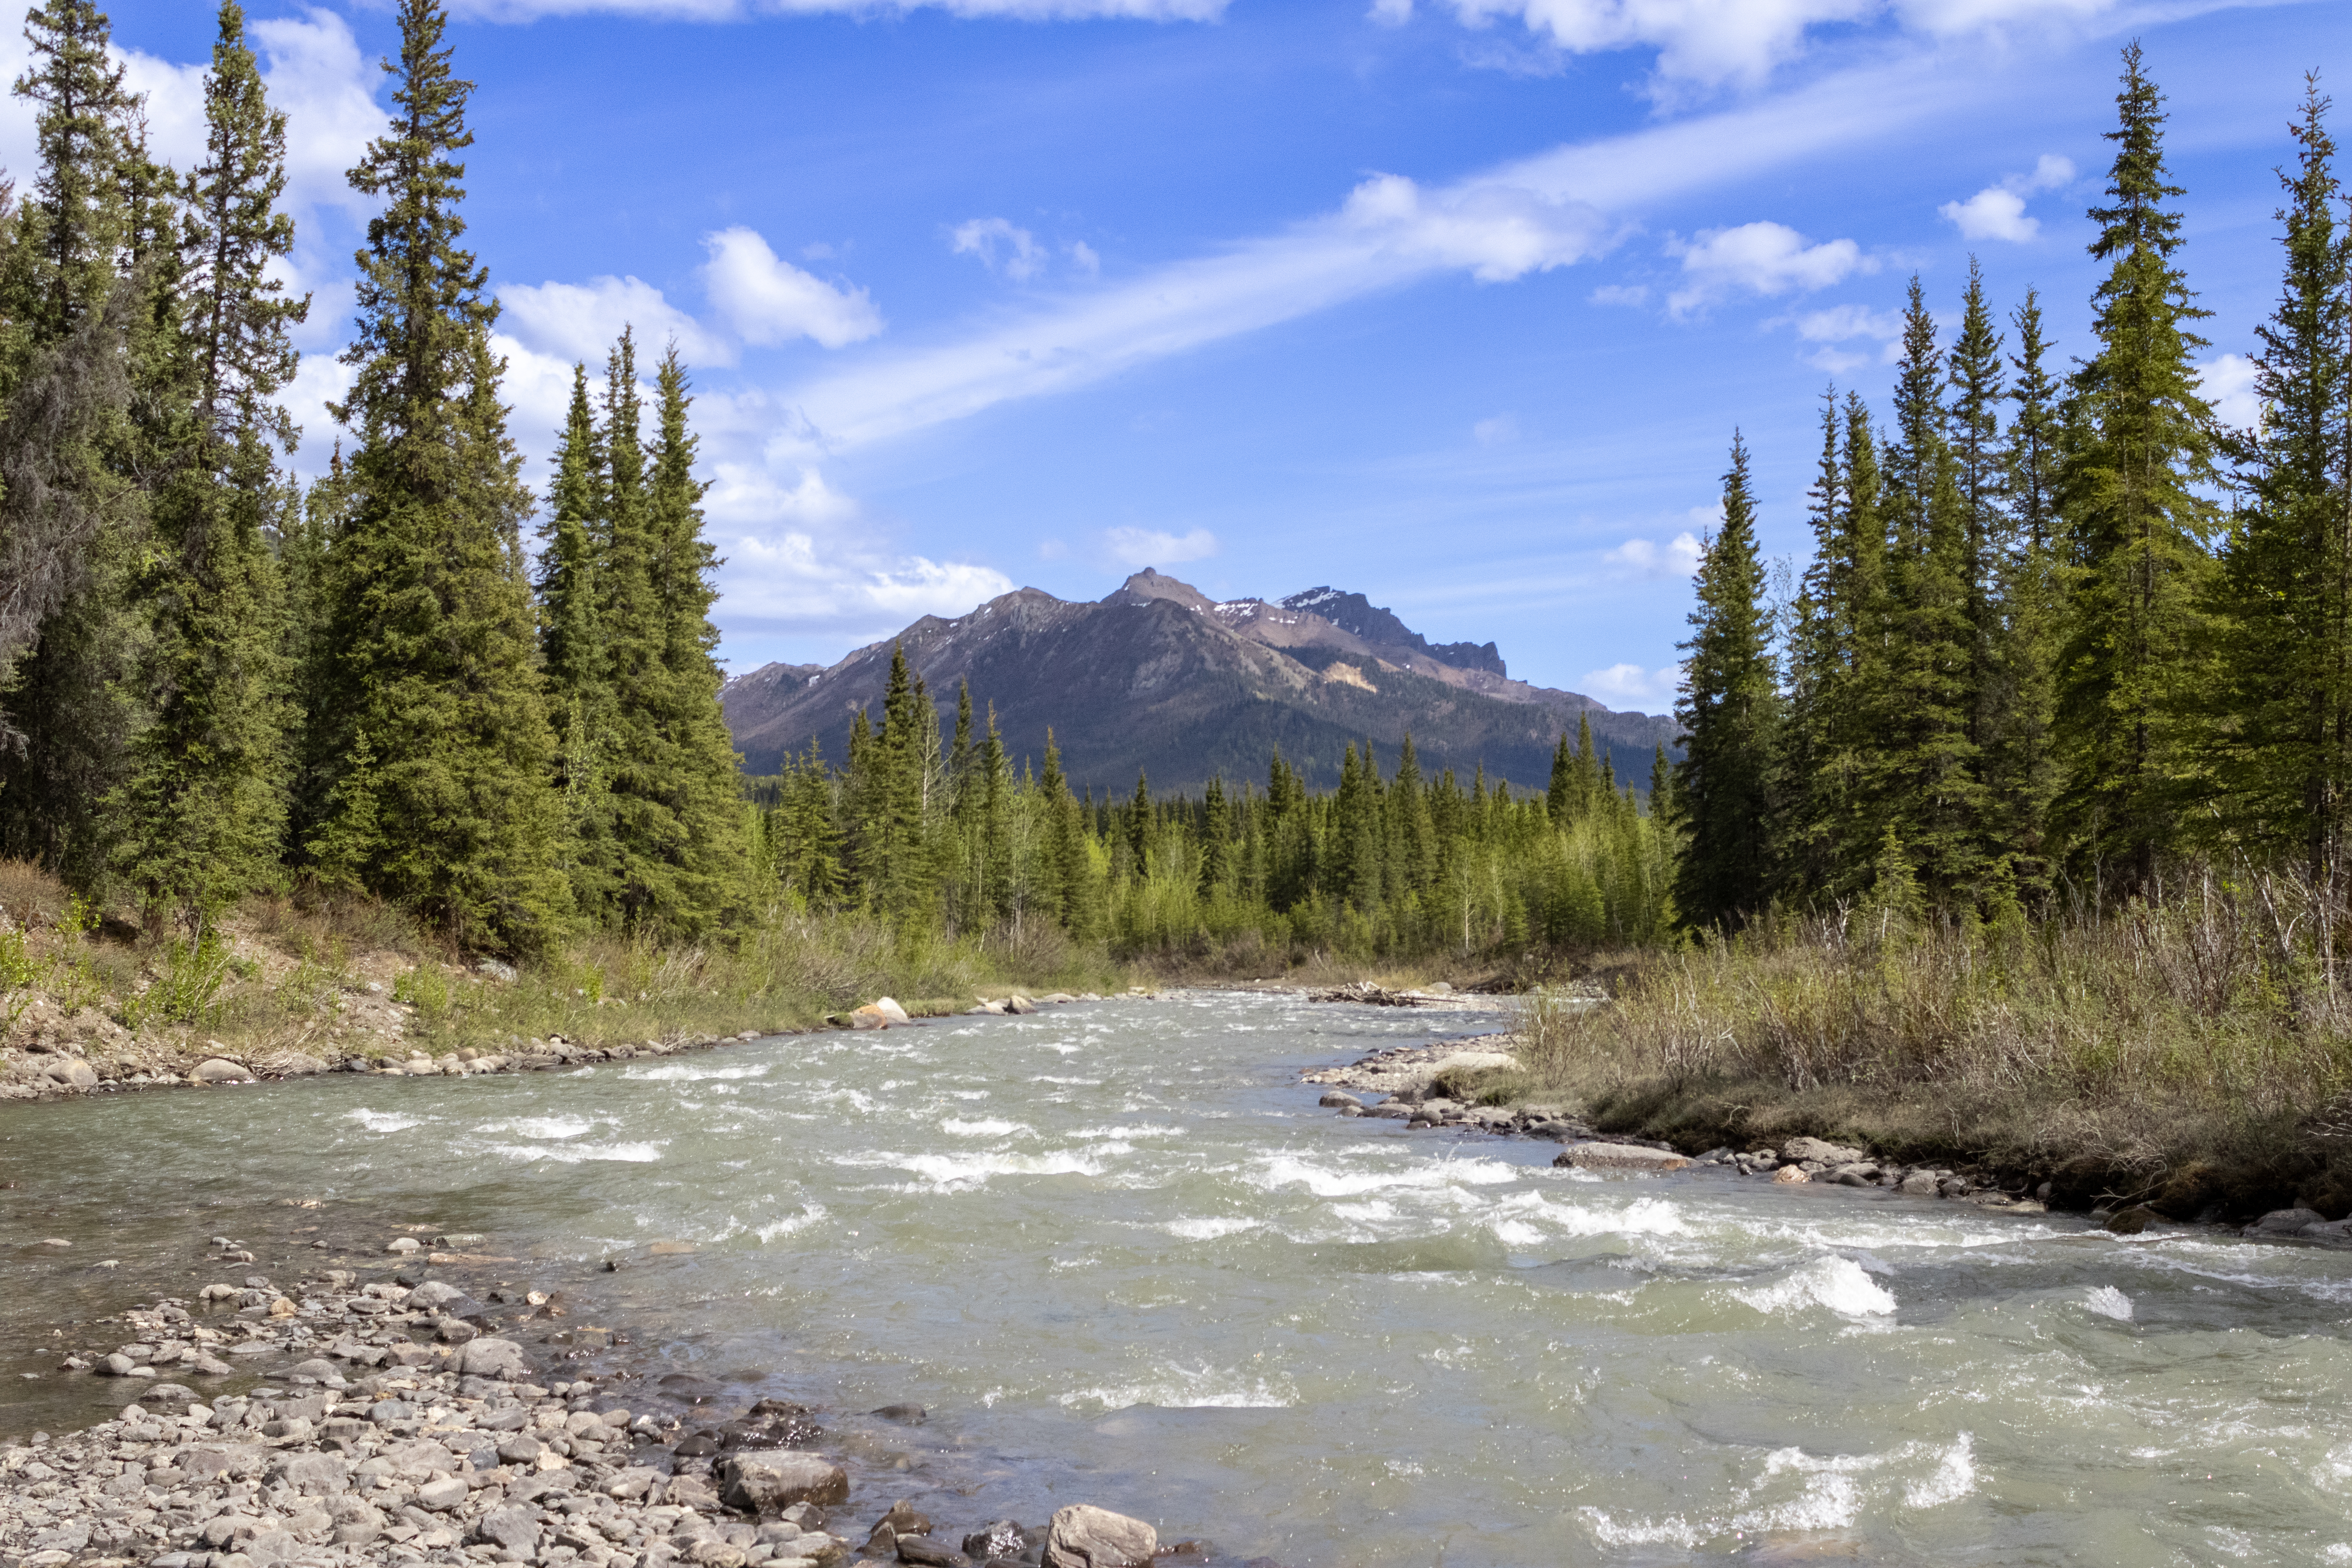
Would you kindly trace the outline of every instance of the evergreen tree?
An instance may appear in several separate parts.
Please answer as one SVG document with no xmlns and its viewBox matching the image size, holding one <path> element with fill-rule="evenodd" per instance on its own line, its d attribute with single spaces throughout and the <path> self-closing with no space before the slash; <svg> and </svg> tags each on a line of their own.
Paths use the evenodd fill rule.
<svg viewBox="0 0 2352 1568">
<path fill-rule="evenodd" d="M 482 268 L 460 244 L 463 166 L 451 156 L 472 142 L 464 114 L 472 85 L 451 77 L 441 0 L 401 0 L 394 122 L 351 174 L 356 189 L 384 203 L 359 255 L 358 338 L 343 357 L 355 370 L 350 398 L 333 412 L 362 441 L 352 465 L 352 514 L 332 549 L 339 700 L 344 767 L 352 768 L 362 730 L 374 748 L 373 801 L 388 830 L 357 869 L 362 885 L 422 914 L 458 940 L 520 950 L 545 943 L 565 916 L 570 894 L 558 866 L 562 804 L 552 789 L 556 742 L 545 710 L 519 527 L 531 507 L 505 426 L 488 333 L 498 313 Z"/>
<path fill-rule="evenodd" d="M 1885 745 L 1884 764 L 1874 780 L 1874 822 L 1895 824 L 1931 889 L 1943 897 L 1970 883 L 1980 858 L 1976 834 L 1981 805 L 1975 769 L 1978 749 L 1969 735 L 1975 711 L 1976 635 L 1969 619 L 1968 570 L 1969 525 L 1941 397 L 1943 372 L 1933 321 L 1916 276 L 1911 282 L 1895 405 L 1896 443 L 1889 454 L 1889 585 L 1892 616 L 1884 678 L 1869 692 Z"/>
<path fill-rule="evenodd" d="M 1687 733 L 1675 789 L 1688 837 L 1676 880 L 1675 898 L 1682 919 L 1694 925 L 1734 925 L 1759 910 L 1769 890 L 1771 848 L 1766 805 L 1778 717 L 1778 683 L 1756 538 L 1748 450 L 1736 436 L 1723 496 L 1724 521 L 1709 539 L 1694 583 L 1699 607 L 1691 615 L 1684 694 L 1675 714 Z"/>
<path fill-rule="evenodd" d="M 281 630 L 282 595 L 265 533 L 299 526 L 299 500 L 278 483 L 271 445 L 291 448 L 297 433 L 276 398 L 297 368 L 287 329 L 307 317 L 308 299 L 289 300 L 268 268 L 291 250 L 292 223 L 277 206 L 285 184 L 285 116 L 269 109 L 239 7 L 226 0 L 206 82 L 206 153 L 189 187 L 184 359 L 194 374 L 193 426 L 182 437 L 188 450 L 154 500 L 161 555 L 150 597 L 156 631 L 148 669 L 157 713 L 134 743 L 134 775 L 113 799 L 115 861 L 154 910 L 171 905 L 197 919 L 275 876 L 285 811 L 289 683 Z"/>
<path fill-rule="evenodd" d="M 2177 263 L 2181 217 L 2166 204 L 2183 191 L 2168 181 L 2162 153 L 2163 101 L 2136 43 L 2126 47 L 2108 205 L 2090 211 L 2101 229 L 2089 252 L 2112 267 L 2096 291 L 2095 350 L 2071 379 L 2057 500 L 2070 573 L 2068 633 L 2059 659 L 2057 722 L 2063 763 L 2060 810 L 2078 859 L 2093 873 L 2131 890 L 2149 885 L 2172 831 L 2189 763 L 2181 726 L 2200 677 L 2200 593 L 2211 564 L 2203 542 L 2215 530 L 2214 508 L 2202 492 L 2216 480 L 2211 418 L 2192 354 L 2207 345 L 2188 325 L 2201 317 Z"/>
<path fill-rule="evenodd" d="M 2000 406 L 2005 399 L 2001 336 L 1985 294 L 1980 268 L 1972 256 L 1959 332 L 1948 357 L 1950 447 L 1964 526 L 1961 571 L 1969 635 L 1968 740 L 1981 752 L 1990 734 L 1988 696 L 2000 627 L 1999 565 L 2010 549 L 2010 522 L 2005 504 L 2006 456 L 2000 438 Z"/>
<path fill-rule="evenodd" d="M 2018 330 L 2019 353 L 2010 363 L 2018 374 L 2007 395 L 2017 407 L 2005 447 L 2003 484 L 2010 524 L 2009 544 L 1994 560 L 1998 611 L 1982 700 L 1986 726 L 1980 766 L 1985 791 L 1986 839 L 1990 852 L 2003 863 L 2003 898 L 2042 900 L 2050 894 L 2055 869 L 2051 855 L 2049 815 L 2058 781 L 2053 739 L 2056 650 L 2063 602 L 2061 563 L 2052 543 L 2059 386 L 2043 363 L 2048 351 L 2037 296 L 2031 289 L 2011 320 Z"/>
<path fill-rule="evenodd" d="M 617 908 L 620 890 L 614 862 L 612 808 L 602 747 L 613 726 L 612 694 L 602 617 L 603 559 L 606 546 L 602 443 L 590 399 L 585 365 L 575 365 L 572 400 L 557 450 L 543 527 L 539 585 L 541 666 L 559 746 L 556 784 L 562 795 L 566 829 L 562 859 L 576 909 L 593 919 Z"/>
<path fill-rule="evenodd" d="M 2290 128 L 2300 151 L 2294 169 L 2280 172 L 2289 203 L 2280 213 L 2285 263 L 2280 303 L 2258 332 L 2256 390 L 2264 405 L 2262 426 L 2231 440 L 2243 501 L 2226 542 L 2219 589 L 2223 658 L 2214 724 L 2225 821 L 2243 840 L 2297 857 L 2315 879 L 2330 876 L 2342 862 L 2352 763 L 2352 243 L 2336 219 L 2343 195 L 2333 166 L 2335 145 L 2326 122 L 2330 103 L 2310 77 L 2299 121 Z"/>
</svg>

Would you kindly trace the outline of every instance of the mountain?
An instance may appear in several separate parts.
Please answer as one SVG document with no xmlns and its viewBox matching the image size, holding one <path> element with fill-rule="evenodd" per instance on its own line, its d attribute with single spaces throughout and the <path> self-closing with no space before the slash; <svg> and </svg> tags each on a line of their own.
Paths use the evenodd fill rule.
<svg viewBox="0 0 2352 1568">
<path fill-rule="evenodd" d="M 977 706 L 992 702 L 1014 763 L 1039 760 L 1050 725 L 1073 787 L 1126 793 L 1141 769 L 1156 791 L 1199 793 L 1211 774 L 1261 783 L 1276 747 L 1318 787 L 1336 783 L 1344 747 L 1372 741 L 1385 773 L 1393 773 L 1399 742 L 1410 731 L 1426 773 L 1451 766 L 1465 777 L 1475 766 L 1531 790 L 1546 785 L 1555 741 L 1589 713 L 1597 743 L 1622 780 L 1645 784 L 1655 747 L 1678 743 L 1672 719 L 1609 710 L 1587 697 L 1510 679 L 1494 643 L 1433 645 L 1360 595 L 1320 587 L 1280 600 L 1215 601 L 1186 584 L 1147 568 L 1098 603 L 1066 602 L 1031 587 L 1001 596 L 952 621 L 930 616 L 830 667 L 771 664 L 729 682 L 719 697 L 747 772 L 771 774 L 815 738 L 829 760 L 843 762 L 852 714 L 862 706 L 877 716 L 894 646 L 902 646 L 951 726 L 957 682 L 968 679 Z"/>
</svg>

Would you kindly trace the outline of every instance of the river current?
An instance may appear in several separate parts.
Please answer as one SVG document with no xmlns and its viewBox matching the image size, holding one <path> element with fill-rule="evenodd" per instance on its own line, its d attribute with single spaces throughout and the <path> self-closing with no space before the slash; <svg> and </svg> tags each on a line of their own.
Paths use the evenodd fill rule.
<svg viewBox="0 0 2352 1568">
<path fill-rule="evenodd" d="M 855 1035 L 781 1037 L 719 1051 L 549 1074 L 402 1080 L 338 1075 L 290 1085 L 0 1108 L 0 1248 L 10 1259 L 0 1433 L 62 1422 L 109 1390 L 57 1376 L 42 1323 L 221 1274 L 189 1241 L 214 1223 L 292 1226 L 285 1197 L 484 1237 L 521 1282 L 561 1279 L 578 1325 L 625 1323 L 640 1360 L 845 1413 L 910 1400 L 931 1410 L 894 1489 L 862 1488 L 856 1513 L 903 1494 L 961 1523 L 1091 1501 L 1291 1566 L 1849 1562 L 1885 1563 L 2352 1563 L 2352 1257 L 2186 1230 L 2116 1238 L 2065 1215 L 2023 1220 L 1877 1192 L 1779 1187 L 1709 1171 L 1609 1179 L 1551 1167 L 1555 1145 L 1331 1116 L 1297 1073 L 1388 1046 L 1497 1027 L 1498 1016 L 1421 1015 L 1257 994 L 1197 993 Z"/>
</svg>

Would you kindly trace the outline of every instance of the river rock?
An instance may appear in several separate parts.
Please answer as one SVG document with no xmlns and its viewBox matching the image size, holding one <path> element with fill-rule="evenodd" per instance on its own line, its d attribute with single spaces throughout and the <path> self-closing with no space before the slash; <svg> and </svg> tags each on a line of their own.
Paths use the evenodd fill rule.
<svg viewBox="0 0 2352 1568">
<path fill-rule="evenodd" d="M 1648 1173 L 1661 1173 L 1687 1168 L 1693 1162 L 1675 1152 L 1639 1145 L 1600 1142 L 1589 1142 L 1572 1146 L 1555 1158 L 1554 1164 L 1591 1170 Z"/>
<path fill-rule="evenodd" d="M 1881 1168 L 1874 1163 L 1864 1160 L 1847 1163 L 1834 1166 L 1826 1174 L 1828 1180 L 1836 1184 L 1857 1187 L 1874 1185 Z"/>
<path fill-rule="evenodd" d="M 1801 1136 L 1788 1140 L 1780 1151 L 1780 1159 L 1789 1163 L 1816 1162 L 1832 1169 L 1865 1161 L 1864 1152 L 1859 1149 L 1832 1144 L 1818 1139 Z"/>
<path fill-rule="evenodd" d="M 982 1531 L 965 1536 L 962 1542 L 963 1552 L 975 1561 L 1019 1558 L 1025 1551 L 1027 1542 L 1022 1528 L 1015 1521 L 1004 1520 L 992 1522 Z"/>
<path fill-rule="evenodd" d="M 488 1511 L 475 1526 L 475 1538 L 485 1543 L 507 1548 L 520 1553 L 527 1560 L 537 1545 L 539 1510 L 527 1504 L 504 1507 Z"/>
<path fill-rule="evenodd" d="M 1334 1089 L 1327 1092 L 1319 1098 L 1318 1105 L 1325 1108 L 1360 1107 L 1362 1102 L 1358 1097 L 1342 1090 Z"/>
<path fill-rule="evenodd" d="M 1938 1195 L 1939 1173 L 1931 1170 L 1916 1169 L 1906 1174 L 1896 1189 L 1906 1194 L 1929 1196 Z"/>
<path fill-rule="evenodd" d="M 877 1005 L 868 1004 L 839 1016 L 837 1022 L 854 1030 L 868 1030 L 887 1028 L 892 1021 Z"/>
<path fill-rule="evenodd" d="M 518 1381 L 527 1378 L 530 1369 L 522 1346 L 512 1341 L 496 1337 L 484 1337 L 472 1340 L 459 1350 L 454 1359 L 457 1371 L 465 1375 L 506 1381 Z"/>
<path fill-rule="evenodd" d="M 98 1073 L 87 1061 L 76 1057 L 54 1057 L 44 1067 L 44 1073 L 53 1086 L 85 1090 L 95 1087 L 99 1080 Z"/>
<path fill-rule="evenodd" d="M 1809 1183 L 1811 1178 L 1801 1167 L 1794 1163 L 1779 1166 L 1772 1173 L 1772 1181 L 1779 1184 L 1790 1184 Z"/>
<path fill-rule="evenodd" d="M 893 1025 L 905 1025 L 911 1022 L 910 1017 L 901 1005 L 889 996 L 878 997 L 871 1005 Z"/>
<path fill-rule="evenodd" d="M 1010 1015 L 1034 1015 L 1039 1010 L 1037 1005 L 1030 999 L 1017 994 L 1005 999 L 1004 1009 Z"/>
<path fill-rule="evenodd" d="M 268 1065 L 272 1071 L 280 1077 L 310 1076 L 322 1073 L 328 1070 L 326 1063 L 320 1058 L 300 1052 L 287 1052 L 272 1058 Z"/>
<path fill-rule="evenodd" d="M 847 1501 L 850 1483 L 844 1468 L 814 1455 L 787 1450 L 738 1452 L 722 1460 L 717 1473 L 722 1500 L 730 1507 L 755 1512 L 776 1512 L 802 1501 L 828 1506 Z"/>
<path fill-rule="evenodd" d="M 1077 1504 L 1063 1508 L 1053 1515 L 1043 1559 L 1045 1568 L 1138 1568 L 1151 1562 L 1158 1550 L 1157 1533 L 1150 1524 L 1090 1505 Z"/>
<path fill-rule="evenodd" d="M 2147 1228 L 2151 1220 L 2157 1217 L 2154 1211 L 2144 1205 L 2118 1211 L 2108 1217 L 2104 1227 L 2110 1233 L 2127 1236 L 2142 1234 Z"/>
<path fill-rule="evenodd" d="M 409 1304 L 420 1308 L 437 1307 L 448 1302 L 465 1299 L 464 1291 L 444 1281 L 427 1279 L 413 1289 L 409 1296 Z M 449 1238 L 445 1236 L 442 1239 L 446 1244 Z"/>
<path fill-rule="evenodd" d="M 254 1081 L 254 1074 L 241 1064 L 224 1058 L 211 1058 L 198 1064 L 188 1075 L 190 1082 L 205 1085 L 249 1082 Z"/>
<path fill-rule="evenodd" d="M 2279 1236 L 2291 1235 L 2303 1230 L 2307 1226 L 2325 1223 L 2323 1215 L 2309 1208 L 2298 1206 L 2266 1213 L 2243 1229 L 2242 1234 L 2249 1236 Z"/>
</svg>

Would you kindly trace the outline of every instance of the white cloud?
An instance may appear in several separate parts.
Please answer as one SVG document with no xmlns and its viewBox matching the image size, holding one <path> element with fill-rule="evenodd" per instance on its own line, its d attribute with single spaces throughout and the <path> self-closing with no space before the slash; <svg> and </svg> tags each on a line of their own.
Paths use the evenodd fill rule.
<svg viewBox="0 0 2352 1568">
<path fill-rule="evenodd" d="M 1105 286 L 1043 300 L 1025 318 L 991 321 L 967 337 L 827 371 L 778 395 L 822 440 L 822 449 L 838 452 L 965 416 L 1014 399 L 1064 393 L 1140 365 L 1452 270 L 1502 280 L 1532 254 L 1536 267 L 1557 266 L 1606 251 L 1633 215 L 1663 201 L 1717 188 L 1739 188 L 1798 158 L 1886 137 L 1900 126 L 1938 114 L 1984 110 L 1979 82 L 1926 59 L 1832 75 L 1765 102 L 1560 148 L 1432 189 L 1368 183 L 1339 210 Z M 1486 242 L 1475 247 L 1454 224 L 1508 211 L 1524 221 L 1468 226 Z M 1508 250 L 1502 242 L 1532 226 L 1544 240 Z"/>
<path fill-rule="evenodd" d="M 1648 287 L 1641 285 L 1605 285 L 1592 290 L 1588 301 L 1596 305 L 1608 306 L 1640 307 L 1646 303 L 1649 296 Z"/>
<path fill-rule="evenodd" d="M 1085 277 L 1098 277 L 1102 267 L 1099 254 L 1083 240 L 1070 243 L 1068 250 L 1073 269 Z"/>
<path fill-rule="evenodd" d="M 692 317 L 667 302 L 660 289 L 634 277 L 605 277 L 580 285 L 551 281 L 540 285 L 507 285 L 499 289 L 503 321 L 535 347 L 568 360 L 599 365 L 625 327 L 635 327 L 641 362 L 650 364 L 672 339 L 690 364 L 724 365 L 735 363 L 737 350 L 731 340 L 709 331 Z"/>
<path fill-rule="evenodd" d="M 1808 31 L 1822 25 L 1866 21 L 1890 16 L 1904 26 L 1936 37 L 2005 33 L 2023 26 L 2043 31 L 2111 10 L 2118 0 L 1453 0 L 1453 8 L 1463 25 L 1479 28 L 1500 17 L 1514 20 L 1561 50 L 1582 54 L 1640 47 L 1657 50 L 1657 75 L 1664 81 L 1708 87 L 1759 83 L 1777 66 L 1802 52 Z M 1410 16 L 1410 0 L 1378 0 L 1375 18 L 1401 22 Z"/>
<path fill-rule="evenodd" d="M 384 130 L 388 118 L 373 94 L 386 79 L 374 59 L 363 55 L 344 18 L 330 10 L 313 7 L 306 19 L 278 18 L 250 22 L 247 28 L 266 63 L 265 79 L 270 102 L 288 114 L 288 201 L 295 209 L 335 206 L 360 217 L 374 211 L 374 200 L 351 189 L 345 175 L 363 156 L 367 142 Z"/>
<path fill-rule="evenodd" d="M 1105 542 L 1113 557 L 1124 563 L 1138 567 L 1181 563 L 1217 554 L 1220 545 L 1215 534 L 1204 528 L 1196 528 L 1181 536 L 1165 531 L 1135 527 L 1120 527 L 1106 531 Z"/>
<path fill-rule="evenodd" d="M 1641 576 L 1654 578 L 1688 577 L 1696 571 L 1703 554 L 1703 546 L 1696 533 L 1686 530 L 1662 545 L 1647 539 L 1633 538 L 1604 552 L 1603 559 Z"/>
<path fill-rule="evenodd" d="M 1652 669 L 1635 663 L 1622 663 L 1587 673 L 1580 683 L 1583 694 L 1610 704 L 1669 703 L 1681 687 L 1683 671 L 1678 664 Z"/>
<path fill-rule="evenodd" d="M 1738 290 L 1770 296 L 1829 287 L 1854 273 L 1875 271 L 1876 262 L 1863 254 L 1854 240 L 1841 238 L 1809 246 L 1799 232 L 1777 222 L 1760 221 L 1728 228 L 1703 231 L 1691 242 L 1669 241 L 1667 253 L 1681 257 L 1686 283 L 1668 298 L 1668 311 L 1678 318 L 1699 310 Z"/>
<path fill-rule="evenodd" d="M 2227 353 L 2200 368 L 2201 379 L 2200 390 L 2224 425 L 2248 430 L 2261 423 L 2263 411 L 2256 389 L 2257 366 L 2246 356 Z"/>
<path fill-rule="evenodd" d="M 833 286 L 778 258 L 761 236 L 749 227 L 735 226 L 704 237 L 710 259 L 703 269 L 707 297 L 745 342 L 771 345 L 803 335 L 830 349 L 870 338 L 883 331 L 884 321 L 865 289 Z"/>
<path fill-rule="evenodd" d="M 1402 176 L 1382 174 L 1364 181 L 1350 193 L 1339 217 L 1339 224 L 1401 259 L 1444 269 L 1466 269 L 1479 281 L 1500 282 L 1567 265 L 1593 254 L 1602 245 L 1608 226 L 1596 208 L 1572 198 L 1551 197 L 1520 185 L 1475 184 L 1430 191 Z"/>
<path fill-rule="evenodd" d="M 1515 415 L 1502 414 L 1476 422 L 1472 428 L 1473 437 L 1479 446 L 1492 447 L 1517 441 L 1521 432 Z"/>
<path fill-rule="evenodd" d="M 1001 217 L 970 219 L 951 231 L 951 248 L 955 254 L 977 256 L 991 270 L 1000 270 L 1017 282 L 1034 276 L 1045 266 L 1046 252 L 1031 233 Z"/>
<path fill-rule="evenodd" d="M 1897 355 L 1903 322 L 1900 313 L 1893 310 L 1874 311 L 1860 305 L 1847 304 L 1802 314 L 1792 319 L 1801 340 L 1825 345 L 1805 358 L 1806 362 L 1836 375 L 1873 362 L 1891 363 Z M 1832 346 L 1859 339 L 1875 339 L 1881 346 L 1873 352 L 1857 353 Z"/>
<path fill-rule="evenodd" d="M 1039 22 L 1067 20 L 1214 21 L 1220 19 L 1230 0 L 456 0 L 451 12 L 464 18 L 499 22 L 525 22 L 548 16 L 620 15 L 708 22 L 744 20 L 764 16 L 904 14 L 933 8 L 960 17 Z"/>
<path fill-rule="evenodd" d="M 1962 202 L 1948 202 L 1937 208 L 1940 216 L 1956 225 L 1964 237 L 1971 239 L 1995 239 L 2011 243 L 2027 243 L 2039 236 L 2040 221 L 2025 214 L 2026 196 L 2060 187 L 2072 181 L 2075 172 L 2071 161 L 2060 155 L 2043 154 L 2031 174 L 2011 175 Z"/>
</svg>

